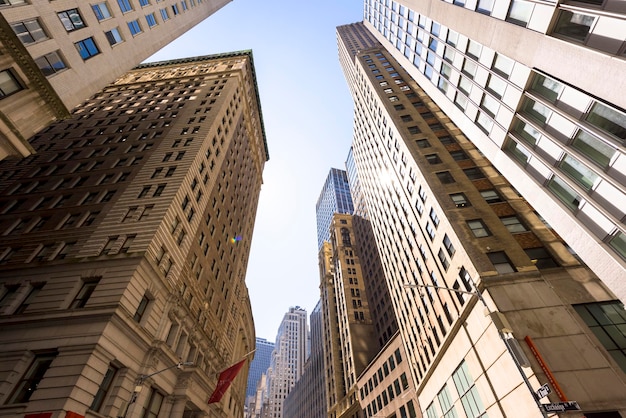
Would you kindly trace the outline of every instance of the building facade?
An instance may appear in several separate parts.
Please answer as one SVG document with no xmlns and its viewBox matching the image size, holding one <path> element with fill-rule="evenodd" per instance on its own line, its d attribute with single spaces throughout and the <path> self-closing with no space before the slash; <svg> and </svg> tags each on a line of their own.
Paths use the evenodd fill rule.
<svg viewBox="0 0 626 418">
<path fill-rule="evenodd" d="M 625 54 L 626 10 L 622 1 L 606 0 L 530 1 L 522 0 L 491 1 L 413 0 L 390 1 L 365 0 L 364 25 L 468 138 L 515 187 L 595 273 L 601 278 L 622 301 L 626 300 L 626 240 L 624 204 L 616 203 L 626 201 L 625 177 L 626 173 L 626 107 Z M 582 62 L 585 72 L 578 71 Z M 602 74 L 598 78 L 587 74 Z"/>
<path fill-rule="evenodd" d="M 9 155 L 26 156 L 34 152 L 28 142 L 30 137 L 53 121 L 66 117 L 78 105 L 225 5 L 227 0 L 123 0 L 86 3 L 78 1 L 8 0 L 0 3 L 0 50 L 3 54 L 0 66 L 0 159 Z"/>
<path fill-rule="evenodd" d="M 341 57 L 340 62 L 354 66 L 345 70 L 347 80 L 354 80 L 355 129 L 352 147 L 354 163 L 381 260 L 413 386 L 413 411 L 404 403 L 385 413 L 407 416 L 500 416 L 533 417 L 548 416 L 547 408 L 539 403 L 558 403 L 567 399 L 576 401 L 581 411 L 567 413 L 576 417 L 625 417 L 626 366 L 620 332 L 610 337 L 611 329 L 624 323 L 624 306 L 597 275 L 570 252 L 564 242 L 427 94 L 382 44 L 359 50 L 354 57 Z M 359 395 L 365 417 L 378 416 L 369 406 L 372 400 L 364 393 Z M 553 392 L 540 402 L 534 392 L 547 381 Z M 590 373 L 608 384 L 601 389 L 583 382 Z M 348 50 L 341 45 L 350 25 L 338 28 L 339 52 Z"/>
<path fill-rule="evenodd" d="M 311 342 L 311 352 L 305 364 L 302 377 L 297 381 L 284 402 L 284 418 L 327 418 L 326 399 L 326 390 L 324 376 L 324 358 L 321 301 L 314 308 L 310 316 Z"/>
<path fill-rule="evenodd" d="M 278 331 L 270 368 L 268 372 L 268 389 L 269 397 L 266 410 L 267 416 L 274 418 L 282 418 L 284 414 L 284 402 L 295 384 L 302 377 L 308 354 L 308 347 L 309 335 L 307 323 L 307 314 L 305 309 L 296 306 L 290 308 L 283 318 Z"/>
<path fill-rule="evenodd" d="M 256 339 L 255 346 L 256 350 L 254 354 L 254 358 L 250 365 L 247 384 L 246 395 L 247 397 L 254 396 L 256 393 L 257 384 L 263 374 L 266 374 L 271 362 L 271 356 L 274 349 L 274 343 L 266 340 L 266 339 L 257 337 Z"/>
<path fill-rule="evenodd" d="M 75 109 L 71 118 L 51 125 L 31 141 L 38 154 L 19 161 L 2 161 L 0 230 L 1 236 L 0 259 L 0 415 L 8 417 L 38 416 L 79 417 L 156 417 L 243 416 L 247 365 L 220 402 L 206 405 L 217 383 L 216 375 L 254 349 L 254 326 L 245 277 L 264 164 L 268 157 L 251 51 L 145 64 L 129 72 Z"/>
<path fill-rule="evenodd" d="M 329 240 L 330 227 L 332 218 L 335 213 L 353 213 L 353 205 L 346 172 L 343 170 L 332 168 L 329 173 L 316 204 L 316 215 L 318 243 L 318 251 L 322 248 L 322 243 Z"/>
</svg>

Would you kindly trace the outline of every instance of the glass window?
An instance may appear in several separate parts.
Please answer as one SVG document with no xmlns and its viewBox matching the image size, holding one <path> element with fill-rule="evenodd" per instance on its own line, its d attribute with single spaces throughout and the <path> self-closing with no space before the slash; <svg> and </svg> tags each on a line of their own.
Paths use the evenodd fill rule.
<svg viewBox="0 0 626 418">
<path fill-rule="evenodd" d="M 447 46 L 446 46 L 444 50 L 443 58 L 448 62 L 452 63 L 455 57 L 455 50 L 453 47 Z"/>
<path fill-rule="evenodd" d="M 616 235 L 609 240 L 609 245 L 624 259 L 626 259 L 626 234 L 619 231 Z"/>
<path fill-rule="evenodd" d="M 502 222 L 505 226 L 509 232 L 514 233 L 526 232 L 527 230 L 525 226 L 523 225 L 518 217 L 513 215 L 514 216 L 508 216 L 500 218 Z"/>
<path fill-rule="evenodd" d="M 535 145 L 540 138 L 542 134 L 532 126 L 518 119 L 513 130 L 516 133 L 523 139 L 531 145 Z"/>
<path fill-rule="evenodd" d="M 534 5 L 530 1 L 520 0 L 513 0 L 511 3 L 506 21 L 513 23 L 517 25 L 525 27 L 529 21 L 533 11 Z"/>
<path fill-rule="evenodd" d="M 555 33 L 583 42 L 589 33 L 594 21 L 594 16 L 586 15 L 579 13 L 575 13 L 565 10 L 561 10 L 553 33 Z"/>
<path fill-rule="evenodd" d="M 164 9 L 160 9 L 160 13 L 163 20 L 164 21 L 168 20 L 170 18 L 167 9 L 163 8 Z"/>
<path fill-rule="evenodd" d="M 135 313 L 133 318 L 136 322 L 140 322 L 147 309 L 148 303 L 149 305 L 150 300 L 147 295 L 144 295 L 141 300 Z"/>
<path fill-rule="evenodd" d="M 595 102 L 586 117 L 586 121 L 600 129 L 622 140 L 626 140 L 626 114 L 614 109 L 608 107 L 601 103 Z"/>
<path fill-rule="evenodd" d="M 6 97 L 18 91 L 24 89 L 10 70 L 5 70 L 0 72 L 0 98 Z"/>
<path fill-rule="evenodd" d="M 130 3 L 130 0 L 117 0 L 117 2 L 120 8 L 123 14 L 124 13 L 132 11 L 133 9 Z"/>
<path fill-rule="evenodd" d="M 96 394 L 92 403 L 89 409 L 93 411 L 101 412 L 101 409 L 103 405 L 107 395 L 109 392 L 118 370 L 116 367 L 110 364 L 105 374 Z"/>
<path fill-rule="evenodd" d="M 558 177 L 554 176 L 547 184 L 547 188 L 553 192 L 562 202 L 572 210 L 576 210 L 578 207 L 582 199 L 580 195 L 573 189 L 562 180 Z"/>
<path fill-rule="evenodd" d="M 492 12 L 494 4 L 494 0 L 479 0 L 476 9 L 478 12 L 489 15 Z"/>
<path fill-rule="evenodd" d="M 92 294 L 99 283 L 99 279 L 92 280 L 88 280 L 84 281 L 81 288 L 72 302 L 69 307 L 71 309 L 83 308 L 87 303 Z"/>
<path fill-rule="evenodd" d="M 443 184 L 447 184 L 454 183 L 455 181 L 453 177 L 449 171 L 446 171 L 437 173 L 436 174 L 439 179 Z"/>
<path fill-rule="evenodd" d="M 148 0 L 139 0 L 139 3 L 141 7 L 149 6 L 150 5 L 150 1 Z"/>
<path fill-rule="evenodd" d="M 502 98 L 505 92 L 507 84 L 505 81 L 498 77 L 490 74 L 486 87 L 486 89 L 499 99 Z"/>
<path fill-rule="evenodd" d="M 81 57 L 86 60 L 100 53 L 99 49 L 97 47 L 93 38 L 90 37 L 78 42 L 74 44 Z"/>
<path fill-rule="evenodd" d="M 490 190 L 486 190 L 480 191 L 481 196 L 484 198 L 486 202 L 490 204 L 493 203 L 502 202 L 502 200 L 500 196 L 495 190 L 491 189 Z"/>
<path fill-rule="evenodd" d="M 480 107 L 487 112 L 490 116 L 494 117 L 497 113 L 500 107 L 500 102 L 487 93 L 484 93 L 482 101 Z"/>
<path fill-rule="evenodd" d="M 59 12 L 57 14 L 60 20 L 68 32 L 76 30 L 82 28 L 86 26 L 83 21 L 78 9 L 70 9 L 65 11 Z"/>
<path fill-rule="evenodd" d="M 444 237 L 443 242 L 444 246 L 450 257 L 453 257 L 456 251 L 447 234 Z"/>
<path fill-rule="evenodd" d="M 559 165 L 562 171 L 566 173 L 580 185 L 588 191 L 590 191 L 598 178 L 598 175 L 576 159 L 566 154 Z"/>
<path fill-rule="evenodd" d="M 460 77 L 459 84 L 458 86 L 460 91 L 462 91 L 467 96 L 469 96 L 472 88 L 472 83 L 469 78 L 465 77 Z"/>
<path fill-rule="evenodd" d="M 441 163 L 441 161 L 438 155 L 439 154 L 431 154 L 425 156 L 426 160 L 431 164 L 437 164 Z"/>
<path fill-rule="evenodd" d="M 463 171 L 470 180 L 474 180 L 478 179 L 485 178 L 485 176 L 483 172 L 477 167 L 473 167 L 465 169 Z"/>
<path fill-rule="evenodd" d="M 466 197 L 463 193 L 454 193 L 456 194 L 451 194 L 450 196 L 456 207 L 465 207 L 470 206 L 469 202 Z"/>
<path fill-rule="evenodd" d="M 159 415 L 164 398 L 165 397 L 153 388 L 152 387 L 148 403 L 141 418 L 157 418 Z"/>
<path fill-rule="evenodd" d="M 533 264 L 539 269 L 558 267 L 558 265 L 554 259 L 547 250 L 543 247 L 538 247 L 536 248 L 530 248 L 524 250 L 530 259 Z"/>
<path fill-rule="evenodd" d="M 512 140 L 509 140 L 505 145 L 504 149 L 508 151 L 513 157 L 523 164 L 527 164 L 531 157 L 531 156 L 528 150 L 523 146 Z"/>
<path fill-rule="evenodd" d="M 475 76 L 477 68 L 477 64 L 472 60 L 466 58 L 463 65 L 462 72 L 469 77 L 472 78 Z"/>
<path fill-rule="evenodd" d="M 452 30 L 448 30 L 447 38 L 446 39 L 446 43 L 451 44 L 449 45 L 455 46 L 457 45 L 458 41 L 459 34 L 456 32 Z"/>
<path fill-rule="evenodd" d="M 576 305 L 573 306 L 576 311 L 623 371 L 626 372 L 626 313 L 623 303 L 619 301 L 610 301 Z"/>
<path fill-rule="evenodd" d="M 500 251 L 496 252 L 492 252 L 487 254 L 487 255 L 491 262 L 494 266 L 499 274 L 504 274 L 508 273 L 515 272 L 514 268 L 504 251 Z"/>
<path fill-rule="evenodd" d="M 532 85 L 531 90 L 538 93 L 550 101 L 555 102 L 558 98 L 559 94 L 563 91 L 564 85 L 554 80 L 546 77 L 540 74 L 536 74 Z"/>
<path fill-rule="evenodd" d="M 467 55 L 468 55 L 477 59 L 480 57 L 482 50 L 482 45 L 472 40 L 469 40 L 467 48 Z"/>
<path fill-rule="evenodd" d="M 462 110 L 465 110 L 467 106 L 468 101 L 467 97 L 460 92 L 457 92 L 455 96 L 454 102 L 456 106 Z"/>
<path fill-rule="evenodd" d="M 471 221 L 467 221 L 467 223 L 470 229 L 471 230 L 475 237 L 485 237 L 490 235 L 490 233 L 486 226 L 482 220 L 469 220 Z"/>
<path fill-rule="evenodd" d="M 523 111 L 534 119 L 543 124 L 548 120 L 551 115 L 552 111 L 546 106 L 531 99 L 527 99 L 523 105 Z"/>
<path fill-rule="evenodd" d="M 49 38 L 41 26 L 37 18 L 11 24 L 13 30 L 23 44 L 30 44 Z"/>
<path fill-rule="evenodd" d="M 454 408 L 454 403 L 452 400 L 447 384 L 443 386 L 441 391 L 437 394 L 437 398 L 440 406 L 443 413 L 442 418 L 457 418 L 458 416 Z"/>
<path fill-rule="evenodd" d="M 141 33 L 142 31 L 139 23 L 138 20 L 134 20 L 127 23 L 132 36 L 135 36 Z"/>
<path fill-rule="evenodd" d="M 37 354 L 26 372 L 17 384 L 15 390 L 6 403 L 11 404 L 24 403 L 28 402 L 32 395 L 37 389 L 39 384 L 58 353 L 54 352 L 53 353 Z"/>
<path fill-rule="evenodd" d="M 511 74 L 513 70 L 514 65 L 514 61 L 504 56 L 505 55 L 496 54 L 492 65 L 492 69 L 497 73 L 507 79 Z"/>
<path fill-rule="evenodd" d="M 599 139 L 582 130 L 579 130 L 573 140 L 571 146 L 599 165 L 604 168 L 608 166 L 613 156 L 616 152 L 615 148 L 605 143 Z"/>
<path fill-rule="evenodd" d="M 103 3 L 98 3 L 94 5 L 92 5 L 92 8 L 96 16 L 99 21 L 110 18 L 111 14 L 106 3 L 102 2 Z"/>
<path fill-rule="evenodd" d="M 466 415 L 468 417 L 476 418 L 487 417 L 487 414 L 469 370 L 465 361 L 463 361 L 457 370 L 453 373 L 452 377 Z"/>
<path fill-rule="evenodd" d="M 123 42 L 123 40 L 119 32 L 118 28 L 114 28 L 110 30 L 105 32 L 105 35 L 110 45 L 112 46 L 117 44 Z"/>
</svg>

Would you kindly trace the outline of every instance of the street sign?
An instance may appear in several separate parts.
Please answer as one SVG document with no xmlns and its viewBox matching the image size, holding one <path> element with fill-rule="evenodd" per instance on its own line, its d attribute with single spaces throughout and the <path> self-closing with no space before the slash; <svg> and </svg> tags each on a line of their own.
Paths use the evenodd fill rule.
<svg viewBox="0 0 626 418">
<path fill-rule="evenodd" d="M 537 390 L 537 395 L 539 399 L 541 399 L 547 396 L 551 393 L 551 389 L 549 387 L 547 383 L 543 385 Z"/>
<path fill-rule="evenodd" d="M 568 401 L 566 402 L 550 403 L 546 404 L 542 404 L 542 406 L 546 412 L 561 412 L 573 410 L 579 410 L 581 409 L 576 401 Z"/>
</svg>

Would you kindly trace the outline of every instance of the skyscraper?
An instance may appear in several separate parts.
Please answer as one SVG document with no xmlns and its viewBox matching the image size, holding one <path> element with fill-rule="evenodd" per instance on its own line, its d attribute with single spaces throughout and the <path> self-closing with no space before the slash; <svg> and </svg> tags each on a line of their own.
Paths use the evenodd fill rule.
<svg viewBox="0 0 626 418">
<path fill-rule="evenodd" d="M 297 381 L 286 398 L 283 404 L 284 414 L 284 418 L 327 418 L 327 409 L 324 362 L 323 329 L 321 303 L 320 301 L 314 308 L 310 316 L 311 352 L 305 364 L 302 377 Z"/>
<path fill-rule="evenodd" d="M 256 393 L 257 384 L 263 374 L 265 374 L 270 365 L 272 352 L 274 349 L 274 343 L 266 340 L 266 339 L 257 337 L 255 344 L 256 351 L 255 351 L 253 360 L 250 364 L 246 392 L 246 397 L 254 396 Z"/>
<path fill-rule="evenodd" d="M 66 117 L 72 109 L 141 62 L 228 3 L 223 0 L 130 0 L 79 2 L 5 0 L 0 3 L 0 50 L 2 54 L 0 61 L 0 113 L 3 117 L 0 126 L 0 160 L 8 155 L 28 156 L 32 151 L 28 143 L 30 137 L 53 121 Z"/>
<path fill-rule="evenodd" d="M 626 414 L 624 344 L 607 337 L 615 326 L 622 326 L 626 314 L 623 305 L 592 271 L 577 259 L 547 224 L 392 56 L 395 51 L 374 43 L 358 49 L 354 56 L 340 58 L 349 82 L 354 79 L 355 129 L 352 147 L 354 165 L 377 246 L 399 329 L 402 362 L 408 361 L 411 382 L 394 387 L 388 352 L 358 378 L 359 398 L 364 416 L 416 416 L 419 410 L 423 416 L 503 416 L 532 417 L 547 416 L 547 408 L 539 404 L 575 400 L 586 417 L 617 417 Z M 582 383 L 588 373 L 603 375 L 598 381 L 609 382 L 607 391 Z M 338 28 L 339 53 L 351 50 L 341 44 L 357 24 Z M 534 392 L 547 381 L 553 392 L 540 401 Z M 399 342 L 393 337 L 386 349 Z"/>
<path fill-rule="evenodd" d="M 626 191 L 624 184 L 626 173 L 626 105 L 625 52 L 626 12 L 621 1 L 604 0 L 530 1 L 525 0 L 479 1 L 403 0 L 397 1 L 365 0 L 364 25 L 468 138 L 528 201 L 581 258 L 612 290 L 622 301 L 626 301 L 626 231 L 624 224 Z"/>
<path fill-rule="evenodd" d="M 207 400 L 217 384 L 216 375 L 254 349 L 255 339 L 251 308 L 244 280 L 265 161 L 268 155 L 251 51 L 246 51 L 144 64 L 121 77 L 77 108 L 70 119 L 53 124 L 32 140 L 38 154 L 19 161 L 1 162 L 0 233 L 0 368 L 2 416 L 16 417 L 32 414 L 84 417 L 93 413 L 113 417 L 166 416 L 179 418 L 218 410 L 220 414 L 240 417 L 243 413 L 246 366 L 221 402 L 207 406 Z"/>
<path fill-rule="evenodd" d="M 318 238 L 318 250 L 321 249 L 323 242 L 329 240 L 330 226 L 334 213 L 353 213 L 353 205 L 350 193 L 346 172 L 343 170 L 332 168 L 328 175 L 317 202 L 316 207 L 317 234 Z"/>
<path fill-rule="evenodd" d="M 290 308 L 283 318 L 278 330 L 268 378 L 269 398 L 267 416 L 278 418 L 283 418 L 283 402 L 295 384 L 302 376 L 304 369 L 304 365 L 308 356 L 308 338 L 307 315 L 306 310 L 297 306 Z"/>
</svg>

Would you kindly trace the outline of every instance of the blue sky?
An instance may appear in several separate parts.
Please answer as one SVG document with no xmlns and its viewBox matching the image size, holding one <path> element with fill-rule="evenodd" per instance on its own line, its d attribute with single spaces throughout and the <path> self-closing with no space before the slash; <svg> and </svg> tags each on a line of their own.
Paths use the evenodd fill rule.
<svg viewBox="0 0 626 418">
<path fill-rule="evenodd" d="M 343 169 L 352 136 L 352 101 L 338 60 L 335 26 L 362 21 L 363 0 L 279 1 L 235 0 L 146 61 L 155 61 L 251 49 L 253 54 L 269 150 L 270 160 L 266 163 L 246 280 L 251 300 L 257 336 L 273 341 L 283 316 L 290 306 L 301 306 L 310 313 L 319 299 L 315 204 L 331 166 Z"/>
</svg>

